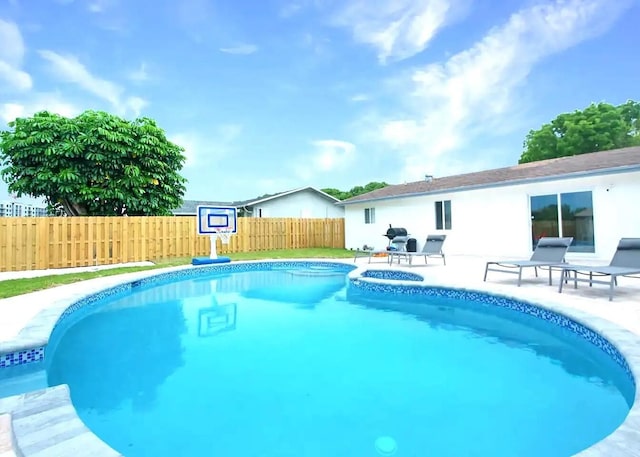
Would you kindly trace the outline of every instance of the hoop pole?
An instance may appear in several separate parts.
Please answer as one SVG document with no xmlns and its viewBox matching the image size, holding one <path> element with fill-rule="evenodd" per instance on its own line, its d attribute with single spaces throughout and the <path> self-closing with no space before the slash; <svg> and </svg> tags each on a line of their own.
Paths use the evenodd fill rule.
<svg viewBox="0 0 640 457">
<path fill-rule="evenodd" d="M 211 234 L 210 237 L 210 259 L 216 259 L 218 258 L 216 248 L 217 250 L 216 242 L 217 238 L 217 234 Z"/>
</svg>

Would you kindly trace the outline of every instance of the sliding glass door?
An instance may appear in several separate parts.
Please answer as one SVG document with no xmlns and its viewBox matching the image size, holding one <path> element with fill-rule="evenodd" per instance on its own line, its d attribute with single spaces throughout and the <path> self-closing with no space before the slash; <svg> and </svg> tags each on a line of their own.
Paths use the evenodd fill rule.
<svg viewBox="0 0 640 457">
<path fill-rule="evenodd" d="M 573 237 L 573 241 L 569 251 L 576 252 L 595 252 L 593 213 L 592 192 L 578 192 L 532 196 L 530 200 L 531 214 L 532 246 L 534 250 L 540 237 Z"/>
</svg>

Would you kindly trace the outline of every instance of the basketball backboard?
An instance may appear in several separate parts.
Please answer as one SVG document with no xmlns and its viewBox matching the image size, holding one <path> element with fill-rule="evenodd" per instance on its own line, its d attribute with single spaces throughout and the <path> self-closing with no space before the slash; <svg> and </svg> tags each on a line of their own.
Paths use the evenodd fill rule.
<svg viewBox="0 0 640 457">
<path fill-rule="evenodd" d="M 199 205 L 197 208 L 198 228 L 198 235 L 212 235 L 218 233 L 237 233 L 237 209 L 234 207 L 210 206 Z"/>
</svg>

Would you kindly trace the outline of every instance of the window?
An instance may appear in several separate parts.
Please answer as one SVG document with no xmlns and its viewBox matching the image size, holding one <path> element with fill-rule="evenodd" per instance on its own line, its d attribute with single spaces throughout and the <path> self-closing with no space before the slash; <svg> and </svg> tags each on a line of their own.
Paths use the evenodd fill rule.
<svg viewBox="0 0 640 457">
<path fill-rule="evenodd" d="M 364 212 L 365 224 L 374 224 L 375 222 L 375 208 L 365 208 Z"/>
<path fill-rule="evenodd" d="M 535 250 L 538 240 L 543 236 L 556 237 L 573 237 L 573 242 L 569 249 L 570 252 L 595 252 L 593 214 L 592 194 L 589 190 L 585 192 L 577 192 L 536 196 L 531 196 L 532 243 Z"/>
<path fill-rule="evenodd" d="M 452 218 L 451 203 L 450 199 L 445 201 L 435 201 L 435 213 L 436 229 L 440 230 L 444 229 L 449 231 L 452 227 Z"/>
</svg>

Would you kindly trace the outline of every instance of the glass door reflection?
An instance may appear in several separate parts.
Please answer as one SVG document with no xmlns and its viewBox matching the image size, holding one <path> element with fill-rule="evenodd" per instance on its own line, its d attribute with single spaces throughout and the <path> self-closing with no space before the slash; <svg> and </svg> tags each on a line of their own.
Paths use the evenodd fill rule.
<svg viewBox="0 0 640 457">
<path fill-rule="evenodd" d="M 532 248 L 535 249 L 540 238 L 545 237 L 556 237 L 560 236 L 559 231 L 559 225 L 558 200 L 556 194 L 533 196 L 530 199 L 532 236 Z"/>
</svg>

